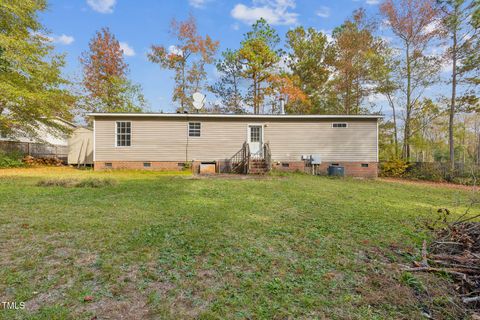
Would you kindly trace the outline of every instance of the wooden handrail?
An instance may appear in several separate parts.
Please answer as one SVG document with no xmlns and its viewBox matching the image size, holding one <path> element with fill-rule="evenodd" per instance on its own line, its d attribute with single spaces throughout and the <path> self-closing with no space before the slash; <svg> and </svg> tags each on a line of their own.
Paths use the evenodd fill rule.
<svg viewBox="0 0 480 320">
<path fill-rule="evenodd" d="M 248 173 L 248 169 L 250 154 L 249 146 L 247 142 L 244 142 L 241 149 L 234 155 L 229 159 L 231 166 L 231 172 L 244 173 L 244 174 Z"/>
</svg>

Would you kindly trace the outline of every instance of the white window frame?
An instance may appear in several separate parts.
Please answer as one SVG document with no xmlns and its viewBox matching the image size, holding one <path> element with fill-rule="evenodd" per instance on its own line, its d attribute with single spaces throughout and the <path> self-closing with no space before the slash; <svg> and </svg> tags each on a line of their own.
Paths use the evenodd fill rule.
<svg viewBox="0 0 480 320">
<path fill-rule="evenodd" d="M 128 148 L 132 146 L 132 122 L 130 121 L 115 121 L 115 147 L 118 148 Z M 126 146 L 127 145 L 121 146 L 119 146 L 118 143 L 118 123 L 130 123 L 130 134 L 129 132 L 130 138 L 130 145 Z"/>
<path fill-rule="evenodd" d="M 331 125 L 332 128 L 339 129 L 343 129 L 348 128 L 348 123 L 344 122 L 333 122 Z M 341 126 L 334 126 L 337 125 L 339 124 L 343 125 Z M 344 124 L 346 126 L 343 126 Z"/>
<path fill-rule="evenodd" d="M 188 138 L 200 138 L 202 135 L 202 123 L 198 121 L 189 121 L 187 124 L 187 132 Z M 190 124 L 199 124 L 198 133 L 200 135 L 190 135 Z M 196 131 L 198 129 L 192 129 Z"/>
</svg>

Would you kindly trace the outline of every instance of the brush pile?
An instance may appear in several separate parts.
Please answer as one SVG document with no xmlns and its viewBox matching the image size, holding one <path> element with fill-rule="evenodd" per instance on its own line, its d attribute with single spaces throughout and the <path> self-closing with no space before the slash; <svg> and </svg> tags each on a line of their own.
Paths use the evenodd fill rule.
<svg viewBox="0 0 480 320">
<path fill-rule="evenodd" d="M 59 159 L 54 157 L 49 158 L 47 157 L 43 157 L 37 158 L 30 156 L 25 156 L 22 160 L 23 163 L 28 166 L 62 166 L 63 164 L 62 160 Z"/>
<path fill-rule="evenodd" d="M 432 224 L 426 226 L 435 233 L 435 240 L 429 245 L 424 241 L 422 249 L 422 260 L 419 262 L 414 262 L 414 268 L 405 268 L 404 270 L 412 272 L 434 272 L 448 274 L 455 280 L 456 285 L 456 289 L 466 307 L 475 310 L 480 311 L 480 222 L 474 222 L 480 215 L 469 216 L 468 211 L 454 222 L 449 222 L 447 218 L 450 214 L 449 209 L 439 209 L 440 218 Z M 437 227 L 439 223 L 443 226 Z"/>
</svg>

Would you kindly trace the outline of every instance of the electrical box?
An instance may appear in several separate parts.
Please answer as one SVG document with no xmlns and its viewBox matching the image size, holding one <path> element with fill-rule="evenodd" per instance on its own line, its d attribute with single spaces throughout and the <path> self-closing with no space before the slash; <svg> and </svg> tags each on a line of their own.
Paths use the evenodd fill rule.
<svg viewBox="0 0 480 320">
<path fill-rule="evenodd" d="M 311 155 L 311 164 L 316 165 L 318 165 L 322 163 L 321 158 L 321 156 L 317 154 L 313 155 Z"/>
</svg>

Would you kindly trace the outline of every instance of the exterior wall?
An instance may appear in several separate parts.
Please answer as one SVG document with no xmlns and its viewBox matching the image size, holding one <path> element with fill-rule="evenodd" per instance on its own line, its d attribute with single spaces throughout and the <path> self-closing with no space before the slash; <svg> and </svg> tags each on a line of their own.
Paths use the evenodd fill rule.
<svg viewBox="0 0 480 320">
<path fill-rule="evenodd" d="M 196 118 L 193 114 L 191 118 L 119 117 L 95 117 L 95 161 L 102 162 L 161 162 L 210 161 L 224 161 L 230 158 L 241 149 L 242 145 L 247 139 L 247 125 L 252 124 L 259 124 L 264 125 L 264 142 L 269 142 L 273 161 L 286 161 L 290 162 L 301 161 L 302 155 L 320 154 L 323 162 L 377 162 L 377 119 L 371 119 L 287 119 L 268 119 L 268 121 L 256 119 L 228 119 Z M 115 121 L 131 121 L 132 138 L 131 147 L 115 147 Z M 188 122 L 201 122 L 201 137 L 188 137 Z M 332 128 L 332 122 L 344 122 L 348 123 L 348 128 Z"/>
<path fill-rule="evenodd" d="M 72 134 L 68 140 L 68 164 L 93 164 L 93 131 L 85 128 L 78 128 L 73 131 Z"/>
<path fill-rule="evenodd" d="M 96 161 L 94 167 L 96 171 L 115 169 L 150 170 L 165 171 L 173 171 L 190 170 L 195 173 L 199 173 L 199 166 L 201 162 L 193 162 L 191 169 L 186 169 L 177 162 L 166 161 L 164 162 L 151 162 L 151 167 L 144 167 L 144 162 L 132 161 L 111 161 L 112 167 L 106 167 L 104 162 Z M 376 178 L 378 175 L 378 166 L 376 162 L 330 162 L 328 163 L 323 163 L 317 167 L 317 174 L 326 175 L 328 166 L 334 163 L 345 167 L 345 172 L 346 176 L 351 177 Z M 294 161 L 290 162 L 276 162 L 271 165 L 276 170 L 290 172 L 311 172 L 311 167 L 307 165 L 306 166 L 304 161 Z M 224 172 L 223 169 L 226 163 L 220 160 L 217 164 L 217 172 Z M 362 164 L 368 164 L 368 167 L 362 167 Z"/>
<path fill-rule="evenodd" d="M 317 174 L 323 175 L 327 175 L 327 170 L 329 166 L 333 164 L 337 164 L 345 168 L 345 175 L 348 177 L 376 178 L 378 175 L 378 162 L 324 162 L 318 166 L 317 170 Z M 274 164 L 273 167 L 277 170 L 282 171 L 293 172 L 297 171 L 310 173 L 312 169 L 310 165 L 305 165 L 305 162 L 279 162 Z M 366 164 L 369 167 L 361 167 Z M 284 166 L 288 163 L 288 167 Z"/>
<path fill-rule="evenodd" d="M 178 163 L 180 162 L 172 161 L 154 162 L 150 162 L 151 166 L 149 167 L 144 167 L 144 162 L 132 161 L 94 161 L 94 170 L 99 171 L 103 170 L 116 169 L 150 170 L 167 171 L 179 171 L 185 168 Z M 111 163 L 111 167 L 107 167 L 105 163 Z"/>
</svg>

